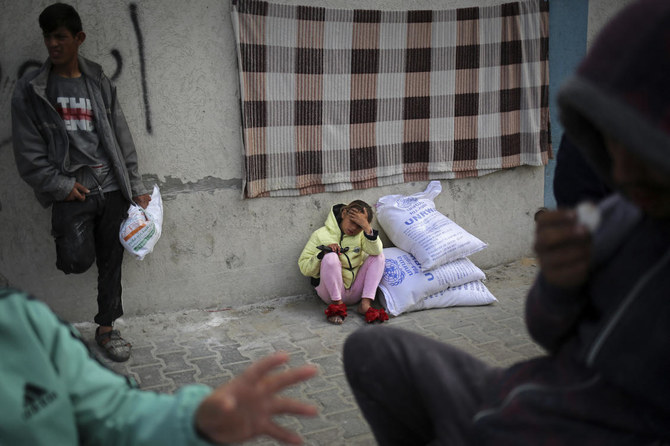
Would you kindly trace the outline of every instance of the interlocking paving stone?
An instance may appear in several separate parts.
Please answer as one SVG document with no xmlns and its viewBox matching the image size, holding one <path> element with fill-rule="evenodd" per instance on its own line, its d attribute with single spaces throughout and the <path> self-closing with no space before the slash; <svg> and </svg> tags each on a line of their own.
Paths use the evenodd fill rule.
<svg viewBox="0 0 670 446">
<path fill-rule="evenodd" d="M 193 367 L 185 362 L 184 358 L 187 353 L 183 350 L 169 353 L 157 353 L 156 356 L 160 359 L 162 359 L 165 364 L 163 371 L 165 373 L 169 373 L 182 371 L 190 369 L 193 369 Z"/>
<path fill-rule="evenodd" d="M 180 344 L 186 351 L 186 359 L 192 359 L 206 357 L 211 356 L 217 353 L 209 348 L 210 347 L 206 340 L 197 338 L 197 339 L 189 340 L 185 342 L 181 342 Z"/>
<path fill-rule="evenodd" d="M 295 344 L 301 348 L 306 352 L 307 356 L 312 358 L 322 356 L 325 354 L 336 353 L 332 348 L 325 347 L 323 342 L 318 338 L 314 338 L 294 342 Z"/>
<path fill-rule="evenodd" d="M 331 428 L 318 432 L 309 434 L 304 436 L 305 443 L 310 445 L 317 446 L 325 446 L 344 445 L 343 440 L 339 428 Z"/>
<path fill-rule="evenodd" d="M 165 373 L 165 377 L 173 382 L 176 388 L 180 388 L 185 385 L 195 382 L 195 376 L 197 371 L 193 369 L 189 370 L 185 370 L 180 372 L 169 373 Z"/>
<path fill-rule="evenodd" d="M 467 338 L 472 342 L 476 344 L 481 344 L 491 342 L 497 340 L 497 338 L 491 335 L 486 333 L 479 327 L 473 324 L 474 325 L 470 325 L 454 329 L 453 331 Z"/>
<path fill-rule="evenodd" d="M 221 365 L 225 372 L 226 371 L 230 372 L 233 376 L 235 376 L 243 372 L 246 368 L 252 364 L 252 361 L 245 361 L 247 362 L 242 362 L 231 364 L 227 364 Z"/>
<path fill-rule="evenodd" d="M 127 364 L 129 367 L 154 364 L 159 362 L 158 358 L 153 354 L 155 349 L 154 345 L 148 345 L 141 347 L 133 347 L 131 350 L 131 357 L 128 361 Z"/>
<path fill-rule="evenodd" d="M 310 392 L 331 388 L 337 386 L 336 380 L 331 377 L 326 378 L 321 373 L 310 380 L 305 384 L 306 392 Z"/>
<path fill-rule="evenodd" d="M 156 351 L 163 353 L 171 353 L 179 351 L 185 351 L 185 349 L 176 342 L 177 337 L 178 339 L 179 333 L 177 332 L 163 332 L 165 337 L 154 340 Z"/>
<path fill-rule="evenodd" d="M 276 351 L 284 351 L 288 353 L 293 353 L 299 351 L 300 349 L 296 344 L 292 342 L 287 339 L 282 338 L 275 341 L 271 342 L 271 344 Z"/>
<path fill-rule="evenodd" d="M 212 347 L 212 349 L 220 355 L 222 363 L 232 363 L 249 360 L 247 358 L 241 355 L 238 349 L 240 344 L 234 344 L 232 345 L 228 345 L 217 347 Z"/>
<path fill-rule="evenodd" d="M 212 388 L 215 388 L 229 381 L 234 376 L 230 372 L 226 372 L 224 375 L 210 376 L 202 378 L 202 377 L 197 378 L 195 382 L 201 383 L 206 385 Z"/>
<path fill-rule="evenodd" d="M 312 393 L 309 395 L 310 399 L 320 404 L 322 408 L 321 412 L 325 415 L 341 412 L 347 410 L 356 409 L 351 404 L 342 397 L 342 390 L 338 387 L 334 387 L 330 389 Z"/>
<path fill-rule="evenodd" d="M 327 419 L 340 425 L 344 431 L 343 435 L 345 439 L 363 434 L 369 431 L 367 423 L 360 417 L 360 413 L 357 409 L 330 415 L 327 415 Z"/>
<path fill-rule="evenodd" d="M 328 356 L 317 358 L 311 359 L 311 363 L 318 365 L 320 368 L 321 374 L 326 378 L 342 374 L 343 366 L 341 358 L 341 355 L 333 354 Z"/>
<path fill-rule="evenodd" d="M 286 328 L 289 330 L 290 340 L 295 342 L 296 341 L 307 339 L 311 339 L 315 337 L 315 333 L 307 328 L 302 324 L 297 324 Z"/>
<path fill-rule="evenodd" d="M 188 362 L 194 366 L 199 372 L 198 378 L 208 377 L 219 376 L 226 373 L 222 367 L 222 363 L 221 359 L 217 355 L 212 357 L 201 358 L 195 359 L 189 359 Z"/>
<path fill-rule="evenodd" d="M 462 337 L 462 335 L 444 324 L 438 324 L 426 327 L 426 332 L 431 334 L 435 336 L 431 336 L 446 342 Z"/>
<path fill-rule="evenodd" d="M 134 374 L 138 376 L 138 383 L 141 388 L 150 388 L 158 386 L 169 385 L 169 384 L 162 374 L 162 365 L 157 364 L 148 366 L 134 367 L 132 370 Z"/>
<path fill-rule="evenodd" d="M 239 348 L 240 354 L 245 357 L 253 361 L 255 361 L 273 353 L 277 351 L 269 344 L 264 344 L 260 346 L 256 345 L 247 349 L 243 346 Z"/>
<path fill-rule="evenodd" d="M 319 415 L 319 416 L 311 418 L 302 418 L 298 420 L 301 426 L 300 432 L 304 434 L 323 431 L 337 425 L 339 429 L 338 423 L 333 423 L 333 420 L 327 420 L 323 415 Z"/>
</svg>

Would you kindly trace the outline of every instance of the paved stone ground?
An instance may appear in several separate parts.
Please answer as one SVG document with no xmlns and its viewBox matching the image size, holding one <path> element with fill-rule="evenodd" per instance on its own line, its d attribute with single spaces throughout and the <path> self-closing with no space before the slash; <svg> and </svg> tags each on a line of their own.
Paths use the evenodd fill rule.
<svg viewBox="0 0 670 446">
<path fill-rule="evenodd" d="M 117 326 L 133 344 L 133 355 L 128 362 L 119 364 L 104 360 L 116 372 L 133 377 L 143 389 L 169 393 L 186 384 L 196 382 L 214 386 L 224 383 L 257 359 L 278 350 L 290 352 L 292 366 L 307 363 L 316 364 L 320 371 L 316 378 L 286 391 L 287 395 L 309 401 L 319 407 L 321 413 L 315 418 L 282 417 L 279 422 L 301 434 L 307 445 L 374 445 L 375 441 L 354 400 L 343 372 L 341 349 L 346 336 L 365 324 L 363 318 L 352 311 L 342 326 L 328 325 L 323 315 L 324 305 L 314 294 L 284 299 L 250 307 L 229 309 L 196 310 L 139 317 L 130 317 L 117 321 Z M 496 304 L 479 307 L 457 307 L 429 310 L 400 315 L 386 323 L 391 326 L 404 328 L 455 345 L 492 364 L 504 366 L 542 353 L 541 349 L 529 339 L 523 321 L 524 297 L 537 271 L 534 259 L 522 259 L 516 262 L 488 270 L 485 284 L 498 300 Z M 92 339 L 95 325 L 85 323 L 76 325 L 86 339 Z M 261 446 L 278 445 L 265 437 L 246 444 Z M 99 353 L 98 347 L 91 341 L 92 349 Z"/>
</svg>

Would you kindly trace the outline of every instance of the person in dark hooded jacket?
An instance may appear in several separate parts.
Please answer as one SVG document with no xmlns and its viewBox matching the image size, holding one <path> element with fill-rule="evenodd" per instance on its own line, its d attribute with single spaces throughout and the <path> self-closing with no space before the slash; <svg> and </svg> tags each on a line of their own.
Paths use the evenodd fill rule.
<svg viewBox="0 0 670 446">
<path fill-rule="evenodd" d="M 543 213 L 537 219 L 535 247 L 541 270 L 527 298 L 526 321 L 531 335 L 548 353 L 501 370 L 450 346 L 400 330 L 357 331 L 346 342 L 344 352 L 345 371 L 357 400 L 380 445 L 438 444 L 443 445 L 670 445 L 670 179 L 670 2 L 663 0 L 640 0 L 629 5 L 605 27 L 574 75 L 562 88 L 557 99 L 566 133 L 615 193 L 598 204 L 600 225 L 590 230 L 575 210 L 567 209 Z"/>
</svg>

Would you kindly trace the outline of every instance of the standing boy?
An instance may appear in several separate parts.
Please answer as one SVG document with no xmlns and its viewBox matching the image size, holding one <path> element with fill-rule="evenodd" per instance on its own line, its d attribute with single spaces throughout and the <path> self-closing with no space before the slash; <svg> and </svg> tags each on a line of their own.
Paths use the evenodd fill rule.
<svg viewBox="0 0 670 446">
<path fill-rule="evenodd" d="M 98 312 L 94 319 L 99 326 L 96 331 L 96 341 L 113 361 L 126 361 L 130 355 L 130 346 L 113 327 L 113 322 L 123 314 L 122 303 L 121 271 L 124 250 L 118 237 L 121 222 L 126 216 L 131 200 L 146 209 L 150 198 L 138 172 L 137 156 L 130 132 L 117 99 L 116 90 L 99 65 L 80 56 L 77 51 L 86 38 L 78 12 L 70 5 L 57 3 L 45 8 L 38 18 L 49 57 L 39 70 L 27 74 L 18 81 L 12 100 L 12 125 L 15 159 L 21 177 L 33 188 L 39 202 L 45 207 L 52 206 L 52 231 L 56 244 L 58 268 L 67 274 L 87 272 L 95 259 L 98 270 Z"/>
</svg>

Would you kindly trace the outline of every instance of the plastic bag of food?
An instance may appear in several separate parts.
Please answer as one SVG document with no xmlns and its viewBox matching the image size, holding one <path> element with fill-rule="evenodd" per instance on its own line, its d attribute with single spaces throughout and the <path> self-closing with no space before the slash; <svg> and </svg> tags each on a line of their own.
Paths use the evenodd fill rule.
<svg viewBox="0 0 670 446">
<path fill-rule="evenodd" d="M 128 211 L 128 217 L 122 222 L 119 237 L 122 244 L 126 250 L 139 260 L 141 260 L 152 251 L 162 232 L 163 210 L 161 195 L 158 186 L 154 185 L 151 200 L 145 210 L 136 204 L 131 204 Z"/>
</svg>

